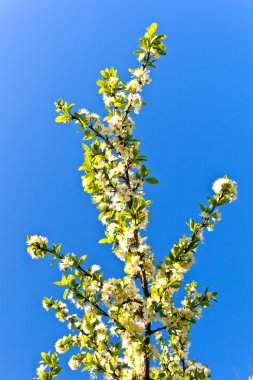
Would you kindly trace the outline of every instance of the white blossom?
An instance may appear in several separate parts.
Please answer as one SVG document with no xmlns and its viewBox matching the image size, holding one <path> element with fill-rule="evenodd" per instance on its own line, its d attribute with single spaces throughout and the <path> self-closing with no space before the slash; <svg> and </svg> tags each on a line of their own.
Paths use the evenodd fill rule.
<svg viewBox="0 0 253 380">
<path fill-rule="evenodd" d="M 47 367 L 46 365 L 40 365 L 37 369 L 37 375 L 40 376 L 40 374 L 44 372 Z"/>
<path fill-rule="evenodd" d="M 91 269 L 91 273 L 93 273 L 98 271 L 102 268 L 98 265 L 94 264 L 95 265 L 92 265 Z"/>
<path fill-rule="evenodd" d="M 119 116 L 119 115 L 115 113 L 108 121 L 109 126 L 115 126 L 119 124 L 122 120 L 121 116 Z"/>
<path fill-rule="evenodd" d="M 116 97 L 112 96 L 107 95 L 109 94 L 103 93 L 103 100 L 106 106 L 110 106 L 111 104 L 115 102 L 115 98 Z"/>
<path fill-rule="evenodd" d="M 237 186 L 236 182 L 231 180 L 226 177 L 225 177 L 217 179 L 215 182 L 214 182 L 212 187 L 213 191 L 217 194 L 220 194 L 224 189 L 225 194 L 224 195 L 229 201 L 230 202 L 236 199 L 237 197 Z M 225 186 L 225 185 L 227 185 L 226 189 Z"/>
<path fill-rule="evenodd" d="M 48 239 L 46 237 L 35 235 L 31 236 L 27 239 L 27 245 L 31 245 L 35 244 L 42 248 L 43 247 L 48 244 Z"/>
<path fill-rule="evenodd" d="M 71 348 L 70 341 L 68 337 L 64 337 L 60 339 L 55 343 L 55 348 L 58 353 L 62 354 L 66 352 Z"/>
<path fill-rule="evenodd" d="M 71 357 L 71 358 L 68 363 L 68 364 L 72 371 L 73 370 L 76 370 L 80 367 L 81 363 L 77 360 L 73 358 L 75 357 Z"/>
<path fill-rule="evenodd" d="M 83 108 L 84 109 L 80 109 L 78 112 L 79 114 L 84 115 L 88 115 L 89 114 L 88 110 Z"/>
<path fill-rule="evenodd" d="M 74 266 L 74 261 L 69 255 L 68 253 L 67 255 L 62 258 L 59 264 L 60 271 L 61 270 L 66 270 Z"/>
<path fill-rule="evenodd" d="M 142 90 L 141 86 L 138 81 L 137 79 L 132 79 L 132 80 L 128 82 L 126 87 L 127 91 L 134 92 L 140 92 Z"/>
<path fill-rule="evenodd" d="M 142 83 L 143 84 L 148 84 L 150 81 L 149 72 L 150 71 L 142 67 L 137 69 L 133 72 L 133 76 L 139 79 Z"/>
</svg>

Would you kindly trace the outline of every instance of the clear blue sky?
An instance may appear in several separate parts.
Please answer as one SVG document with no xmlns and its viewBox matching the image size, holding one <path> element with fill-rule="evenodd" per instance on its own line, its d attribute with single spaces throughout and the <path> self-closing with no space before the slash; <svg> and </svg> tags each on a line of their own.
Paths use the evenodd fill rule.
<svg viewBox="0 0 253 380">
<path fill-rule="evenodd" d="M 103 229 L 97 220 L 97 211 L 81 187 L 80 173 L 76 170 L 82 161 L 81 137 L 72 126 L 59 126 L 54 123 L 54 100 L 61 97 L 100 114 L 103 110 L 95 82 L 99 76 L 99 70 L 112 65 L 119 68 L 119 74 L 127 78 L 127 68 L 135 65 L 135 58 L 132 54 L 146 26 L 154 21 L 158 22 L 160 32 L 167 34 L 167 56 L 159 61 L 150 86 L 145 89 L 144 96 L 147 105 L 136 119 L 137 125 L 136 136 L 142 140 L 142 152 L 147 154 L 153 175 L 161 180 L 158 186 L 147 186 L 147 195 L 154 201 L 149 229 L 149 241 L 158 257 L 162 258 L 183 233 L 188 232 L 185 222 L 199 214 L 198 206 L 211 191 L 212 181 L 226 173 L 239 184 L 239 200 L 223 208 L 223 219 L 214 232 L 207 235 L 197 257 L 197 262 L 187 279 L 197 279 L 203 289 L 208 284 L 211 290 L 219 292 L 219 302 L 204 313 L 204 318 L 193 328 L 191 356 L 209 364 L 214 380 L 234 380 L 233 366 L 237 368 L 242 380 L 247 379 L 249 354 L 253 356 L 253 311 L 252 198 L 253 179 L 252 175 L 253 153 L 252 145 L 253 13 L 252 0 L 169 0 L 91 1 L 83 0 L 67 1 L 1 0 L 0 5 L 0 34 L 1 58 L 0 62 L 1 142 L 0 156 L 1 194 L 0 200 L 1 218 L 1 280 L 0 346 L 1 378 L 7 380 L 29 380 L 34 376 L 41 351 L 52 350 L 54 341 L 66 333 L 67 329 L 41 307 L 42 297 L 60 294 L 52 283 L 61 276 L 56 268 L 50 268 L 46 261 L 31 261 L 26 252 L 26 234 L 44 234 L 53 242 L 62 242 L 64 250 L 88 255 L 88 264 L 96 263 L 101 265 L 108 276 L 120 272 L 120 264 L 111 254 L 109 248 L 96 244 L 103 235 Z M 88 375 L 65 370 L 60 380 L 88 379 Z"/>
</svg>

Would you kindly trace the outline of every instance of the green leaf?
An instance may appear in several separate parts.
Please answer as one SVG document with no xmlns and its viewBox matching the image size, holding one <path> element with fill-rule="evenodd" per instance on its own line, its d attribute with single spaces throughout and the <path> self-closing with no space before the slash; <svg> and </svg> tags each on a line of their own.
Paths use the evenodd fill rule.
<svg viewBox="0 0 253 380">
<path fill-rule="evenodd" d="M 152 177 L 149 177 L 144 180 L 150 184 L 158 184 L 159 182 L 156 178 Z"/>
<path fill-rule="evenodd" d="M 54 369 L 53 374 L 57 376 L 62 370 L 62 367 L 58 367 Z"/>
<path fill-rule="evenodd" d="M 63 294 L 63 299 L 66 300 L 68 293 L 69 289 L 68 288 L 66 289 L 65 290 Z"/>
<path fill-rule="evenodd" d="M 64 115 L 60 115 L 56 117 L 55 120 L 56 123 L 66 123 L 67 121 L 67 117 Z"/>
<path fill-rule="evenodd" d="M 92 131 L 86 130 L 85 130 L 84 134 L 85 132 L 84 140 L 91 140 L 89 139 L 93 138 L 94 134 Z"/>
<path fill-rule="evenodd" d="M 54 282 L 54 284 L 60 286 L 64 286 L 68 285 L 68 281 L 66 277 L 67 276 L 62 275 L 62 277 L 61 281 Z"/>
<path fill-rule="evenodd" d="M 150 36 L 154 35 L 155 31 L 156 32 L 158 24 L 156 23 L 152 23 L 147 29 L 147 31 Z"/>
<path fill-rule="evenodd" d="M 195 223 L 193 219 L 190 219 L 189 226 L 192 232 L 193 230 L 194 232 Z"/>
<path fill-rule="evenodd" d="M 48 355 L 47 353 L 43 352 L 41 352 L 41 356 L 45 361 Z"/>
<path fill-rule="evenodd" d="M 149 169 L 144 165 L 142 165 L 140 172 L 143 178 L 144 177 L 145 177 L 149 174 L 150 170 L 151 169 Z"/>
<path fill-rule="evenodd" d="M 79 264 L 82 265 L 83 262 L 83 260 L 84 262 L 87 257 L 87 255 L 82 255 L 84 256 L 81 256 L 79 260 Z"/>
</svg>

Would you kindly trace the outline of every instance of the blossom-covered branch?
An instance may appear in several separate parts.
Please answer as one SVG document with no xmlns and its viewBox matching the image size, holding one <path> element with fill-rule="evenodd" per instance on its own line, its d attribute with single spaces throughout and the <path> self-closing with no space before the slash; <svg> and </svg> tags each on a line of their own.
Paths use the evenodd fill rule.
<svg viewBox="0 0 253 380">
<path fill-rule="evenodd" d="M 53 309 L 60 322 L 67 322 L 70 334 L 62 337 L 55 344 L 57 363 L 58 359 L 57 353 L 62 354 L 76 346 L 80 352 L 70 358 L 69 367 L 74 370 L 83 367 L 82 371 L 89 370 L 93 377 L 102 373 L 106 379 L 132 380 L 181 379 L 210 379 L 210 372 L 208 367 L 188 358 L 190 342 L 189 337 L 192 324 L 200 317 L 202 309 L 210 306 L 210 302 L 216 298 L 216 293 L 205 289 L 202 293 L 197 291 L 198 286 L 195 281 L 185 286 L 186 294 L 178 308 L 174 298 L 175 293 L 181 286 L 185 273 L 189 271 L 194 261 L 194 255 L 199 245 L 203 240 L 203 232 L 205 228 L 211 231 L 220 219 L 219 206 L 234 201 L 237 192 L 236 183 L 226 177 L 216 180 L 213 186 L 215 195 L 208 199 L 208 206 L 201 205 L 201 222 L 195 222 L 192 218 L 189 223 L 190 235 L 182 237 L 173 247 L 161 263 L 157 264 L 144 232 L 148 224 L 150 200 L 145 199 L 144 183 L 157 184 L 158 180 L 150 175 L 150 169 L 145 165 L 146 157 L 140 152 L 140 142 L 134 138 L 134 114 L 138 114 L 145 104 L 142 98 L 142 89 L 151 82 L 150 73 L 159 57 L 165 55 L 164 34 L 156 34 L 157 24 L 153 23 L 140 40 L 139 50 L 134 53 L 138 56 L 139 67 L 129 69 L 131 77 L 128 82 L 121 81 L 116 68 L 107 68 L 101 71 L 101 77 L 97 82 L 105 106 L 106 114 L 102 121 L 98 115 L 83 108 L 75 111 L 75 105 L 59 99 L 56 103 L 57 123 L 75 123 L 83 134 L 84 161 L 79 169 L 83 172 L 82 181 L 84 191 L 91 195 L 93 202 L 99 210 L 99 219 L 105 227 L 105 236 L 98 242 L 111 244 L 113 253 L 123 262 L 125 275 L 121 278 L 105 278 L 98 265 L 94 265 L 90 268 L 83 268 L 84 256 L 80 258 L 74 253 L 62 254 L 60 243 L 49 248 L 47 238 L 35 235 L 27 238 L 28 252 L 32 258 L 44 258 L 47 254 L 53 258 L 52 263 L 59 261 L 59 269 L 65 272 L 60 281 L 54 283 L 64 288 L 63 301 L 45 297 L 42 304 L 46 310 Z M 51 379 L 58 370 L 47 364 L 49 372 L 42 366 L 37 371 L 39 379 Z M 69 312 L 74 306 L 76 313 Z"/>
</svg>

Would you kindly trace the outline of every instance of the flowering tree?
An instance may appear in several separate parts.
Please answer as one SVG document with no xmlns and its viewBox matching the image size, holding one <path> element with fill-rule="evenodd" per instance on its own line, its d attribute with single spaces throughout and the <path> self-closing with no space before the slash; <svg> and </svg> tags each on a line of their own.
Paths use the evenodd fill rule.
<svg viewBox="0 0 253 380">
<path fill-rule="evenodd" d="M 51 380 L 57 376 L 61 370 L 58 354 L 66 353 L 74 347 L 78 347 L 78 353 L 70 357 L 69 366 L 74 370 L 90 371 L 93 378 L 102 373 L 106 379 L 132 380 L 171 379 L 210 379 L 210 372 L 208 367 L 188 358 L 190 342 L 189 337 L 191 327 L 201 315 L 202 309 L 210 306 L 210 302 L 216 298 L 216 293 L 205 290 L 199 293 L 196 281 L 185 285 L 185 295 L 179 307 L 175 304 L 174 295 L 181 288 L 185 273 L 189 271 L 194 261 L 195 253 L 198 247 L 203 241 L 203 230 L 212 231 L 216 223 L 221 219 L 219 207 L 236 199 L 237 191 L 236 183 L 225 176 L 215 181 L 213 185 L 214 196 L 207 198 L 207 205 L 201 205 L 201 221 L 190 220 L 188 225 L 190 231 L 188 236 L 184 235 L 172 248 L 161 263 L 157 264 L 152 250 L 143 234 L 148 222 L 150 200 L 146 200 L 143 189 L 145 182 L 156 185 L 157 180 L 149 175 L 150 171 L 144 163 L 146 159 L 140 152 L 140 142 L 133 137 L 134 124 L 131 114 L 139 112 L 144 104 L 141 95 L 143 87 L 150 83 L 150 70 L 161 55 L 165 55 L 164 35 L 156 35 L 157 24 L 153 23 L 140 40 L 139 50 L 135 52 L 139 62 L 139 67 L 129 70 L 132 78 L 126 83 L 120 80 L 116 69 L 112 68 L 101 71 L 102 78 L 97 81 L 107 114 L 102 123 L 98 115 L 83 109 L 73 112 L 74 104 L 69 104 L 61 99 L 56 102 L 56 122 L 67 123 L 75 122 L 84 135 L 83 140 L 90 140 L 90 145 L 84 144 L 84 161 L 79 170 L 83 171 L 82 182 L 85 192 L 91 194 L 93 202 L 100 212 L 99 219 L 105 227 L 105 237 L 98 243 L 111 245 L 113 253 L 123 262 L 125 275 L 123 278 L 105 278 L 97 264 L 89 268 L 84 267 L 85 256 L 79 258 L 75 253 L 62 253 L 61 244 L 49 245 L 47 238 L 40 236 L 28 236 L 27 241 L 29 255 L 35 259 L 43 258 L 47 255 L 52 256 L 52 262 L 58 262 L 60 270 L 64 272 L 60 281 L 54 283 L 64 288 L 63 301 L 50 298 L 43 298 L 43 305 L 46 310 L 54 309 L 57 319 L 68 322 L 69 335 L 64 336 L 55 343 L 55 354 L 43 353 L 36 379 Z M 74 307 L 76 312 L 70 312 Z"/>
</svg>

